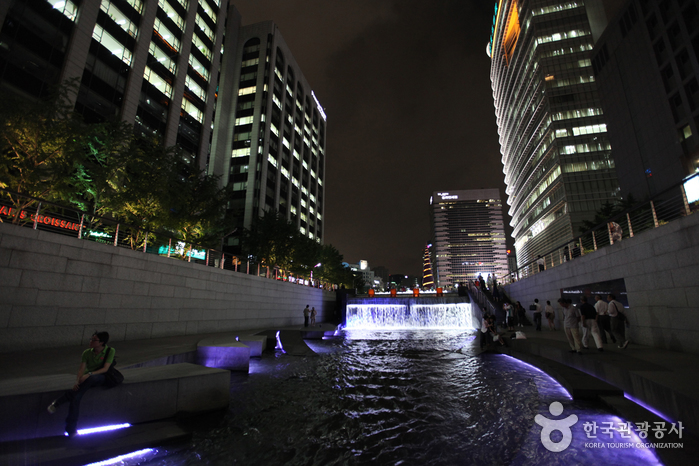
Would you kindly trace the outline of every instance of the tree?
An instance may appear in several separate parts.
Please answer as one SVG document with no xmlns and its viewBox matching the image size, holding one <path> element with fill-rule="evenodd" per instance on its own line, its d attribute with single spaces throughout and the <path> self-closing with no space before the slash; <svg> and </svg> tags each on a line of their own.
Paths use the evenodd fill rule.
<svg viewBox="0 0 699 466">
<path fill-rule="evenodd" d="M 242 236 L 242 245 L 243 251 L 265 265 L 272 267 L 276 265 L 288 271 L 292 265 L 292 256 L 298 233 L 294 227 L 275 211 L 268 211 L 261 217 L 254 219 L 250 229 L 244 229 Z"/>
<path fill-rule="evenodd" d="M 629 195 L 626 200 L 621 200 L 614 203 L 607 201 L 597 210 L 592 221 L 588 220 L 583 221 L 581 226 L 579 229 L 580 233 L 584 233 L 602 224 L 606 224 L 609 220 L 609 219 L 630 208 L 635 205 L 636 202 L 633 195 Z"/>
<path fill-rule="evenodd" d="M 70 94 L 76 90 L 75 84 L 69 84 L 58 89 L 49 100 L 36 102 L 23 100 L 8 94 L 4 94 L 0 107 L 0 187 L 20 195 L 8 194 L 16 213 L 13 222 L 18 223 L 20 211 L 33 205 L 36 201 L 23 196 L 27 196 L 54 201 L 61 201 L 68 197 L 73 188 L 71 181 L 75 168 L 81 164 L 85 157 L 83 146 L 89 129 L 73 114 Z"/>
</svg>

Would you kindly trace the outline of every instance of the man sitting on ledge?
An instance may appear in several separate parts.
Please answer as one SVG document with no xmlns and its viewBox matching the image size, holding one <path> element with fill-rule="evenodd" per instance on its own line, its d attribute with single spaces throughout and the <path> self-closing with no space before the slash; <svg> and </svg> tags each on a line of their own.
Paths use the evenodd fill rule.
<svg viewBox="0 0 699 466">
<path fill-rule="evenodd" d="M 72 437 L 77 433 L 77 424 L 80 402 L 86 391 L 93 387 L 104 385 L 105 381 L 105 374 L 114 361 L 115 349 L 105 346 L 109 339 L 109 332 L 95 332 L 90 339 L 89 348 L 82 353 L 82 360 L 77 375 L 77 380 L 72 389 L 68 390 L 60 397 L 51 403 L 47 408 L 49 413 L 54 414 L 57 407 L 67 402 L 70 403 L 68 415 L 66 419 L 66 433 Z"/>
</svg>

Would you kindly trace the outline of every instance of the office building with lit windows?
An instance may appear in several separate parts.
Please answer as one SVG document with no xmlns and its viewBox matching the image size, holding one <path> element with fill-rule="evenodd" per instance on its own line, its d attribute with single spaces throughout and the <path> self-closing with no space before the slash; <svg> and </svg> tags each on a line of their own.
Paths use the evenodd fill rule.
<svg viewBox="0 0 699 466">
<path fill-rule="evenodd" d="M 229 0 L 7 0 L 0 2 L 0 91 L 22 95 L 31 100 L 48 96 L 52 87 L 71 78 L 80 82 L 74 109 L 89 123 L 114 118 L 133 123 L 136 133 L 157 137 L 167 146 L 179 145 L 199 167 L 222 177 L 222 184 L 233 184 L 235 191 L 228 210 L 238 221 L 239 230 L 251 227 L 252 219 L 274 209 L 295 225 L 302 234 L 320 243 L 323 237 L 325 130 L 325 114 L 278 30 L 272 21 L 242 27 L 240 14 Z"/>
<path fill-rule="evenodd" d="M 501 196 L 498 189 L 476 189 L 433 193 L 430 202 L 433 240 L 432 244 L 433 250 L 432 273 L 437 287 L 451 287 L 475 278 L 481 273 L 484 278 L 491 273 L 500 279 L 508 273 L 505 232 Z"/>
<path fill-rule="evenodd" d="M 523 265 L 575 239 L 583 221 L 591 219 L 604 202 L 618 199 L 619 189 L 604 115 L 597 93 L 591 62 L 591 54 L 594 43 L 606 26 L 606 15 L 599 1 L 577 0 L 501 0 L 496 4 L 490 41 L 487 51 L 491 59 L 491 79 L 500 144 L 518 264 Z"/>
<path fill-rule="evenodd" d="M 234 192 L 228 210 L 238 221 L 238 226 L 249 228 L 254 218 L 262 216 L 265 212 L 274 210 L 294 225 L 302 235 L 322 244 L 323 236 L 326 115 L 275 24 L 270 21 L 241 27 L 236 49 L 227 47 L 224 56 L 221 81 L 225 84 L 220 91 L 209 172 L 223 174 L 224 182 L 233 185 Z M 229 244 L 236 244 L 233 237 Z"/>
<path fill-rule="evenodd" d="M 205 166 L 213 118 L 226 11 L 219 0 L 7 0 L 0 3 L 0 91 L 17 93 L 30 98 L 45 97 L 52 86 L 73 78 L 81 84 L 75 99 L 75 108 L 89 123 L 117 117 L 133 123 L 137 132 L 158 137 L 167 146 L 180 145 L 184 151 Z"/>
<path fill-rule="evenodd" d="M 625 2 L 595 45 L 593 52 L 592 63 L 608 127 L 609 138 L 614 148 L 614 156 L 622 195 L 632 194 L 639 201 L 658 195 L 699 170 L 699 0 L 632 0 Z"/>
</svg>

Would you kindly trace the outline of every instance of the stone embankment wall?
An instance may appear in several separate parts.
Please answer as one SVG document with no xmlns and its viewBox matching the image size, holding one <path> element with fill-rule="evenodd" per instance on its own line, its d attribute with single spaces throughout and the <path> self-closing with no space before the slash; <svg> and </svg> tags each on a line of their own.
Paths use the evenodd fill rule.
<svg viewBox="0 0 699 466">
<path fill-rule="evenodd" d="M 180 335 L 278 327 L 303 324 L 303 308 L 308 304 L 318 309 L 318 322 L 334 320 L 335 293 L 313 288 L 215 268 L 59 235 L 0 223 L 0 352 L 83 344 L 95 330 L 107 330 L 113 341 L 155 338 Z"/>
<path fill-rule="evenodd" d="M 627 335 L 633 343 L 686 352 L 699 353 L 699 214 L 693 214 L 599 250 L 505 287 L 506 293 L 513 301 L 521 301 L 526 310 L 536 297 L 541 301 L 550 300 L 556 309 L 560 309 L 556 302 L 559 297 L 561 288 L 574 287 L 597 282 L 624 278 L 630 307 L 627 311 L 630 322 Z"/>
</svg>

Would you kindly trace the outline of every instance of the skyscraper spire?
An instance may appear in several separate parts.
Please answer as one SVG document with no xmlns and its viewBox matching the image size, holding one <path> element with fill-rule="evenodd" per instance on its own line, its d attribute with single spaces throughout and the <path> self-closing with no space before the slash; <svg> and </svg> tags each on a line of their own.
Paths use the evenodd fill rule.
<svg viewBox="0 0 699 466">
<path fill-rule="evenodd" d="M 423 270 L 422 289 L 430 289 L 434 288 L 434 283 L 433 278 L 431 261 L 429 249 L 431 245 L 426 245 L 423 256 Z"/>
</svg>

